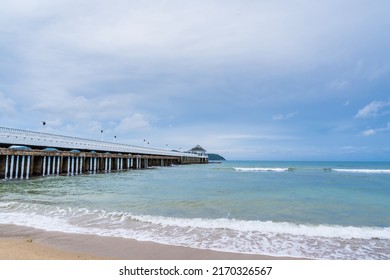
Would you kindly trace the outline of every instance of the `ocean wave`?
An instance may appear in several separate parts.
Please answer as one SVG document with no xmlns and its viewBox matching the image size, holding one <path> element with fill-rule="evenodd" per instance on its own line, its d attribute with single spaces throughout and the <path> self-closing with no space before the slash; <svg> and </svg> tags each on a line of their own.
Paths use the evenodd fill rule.
<svg viewBox="0 0 390 280">
<path fill-rule="evenodd" d="M 378 174 L 385 173 L 390 174 L 390 169 L 340 169 L 336 168 L 338 169 L 332 169 L 332 171 L 340 172 L 353 173 L 369 173 Z"/>
<path fill-rule="evenodd" d="M 135 239 L 141 241 L 151 241 L 166 244 L 229 252 L 310 258 L 317 259 L 390 259 L 390 228 L 348 227 L 333 225 L 300 225 L 289 223 L 285 223 L 223 219 L 192 219 L 142 215 L 136 215 L 125 212 L 112 212 L 101 210 L 94 210 L 83 208 L 71 208 L 41 207 L 37 205 L 17 205 L 12 203 L 0 206 L 0 223 L 27 226 L 50 231 L 57 231 L 69 233 L 88 234 Z"/>
<path fill-rule="evenodd" d="M 390 253 L 387 249 L 390 245 L 390 228 L 359 227 L 332 225 L 308 225 L 283 222 L 239 220 L 231 219 L 180 218 L 145 215 L 139 215 L 127 212 L 120 212 L 67 207 L 63 208 L 52 206 L 14 202 L 0 204 L 0 221 L 4 224 L 12 224 L 37 228 L 50 231 L 59 231 L 63 232 L 127 238 L 143 241 L 153 241 L 158 243 L 231 252 L 314 258 L 323 259 L 390 259 Z"/>
<path fill-rule="evenodd" d="M 222 219 L 199 219 L 195 218 L 191 219 L 153 216 L 133 216 L 133 218 L 143 222 L 147 222 L 164 226 L 191 227 L 210 229 L 228 229 L 243 232 L 253 232 L 258 231 L 276 234 L 284 234 L 301 235 L 313 237 L 317 236 L 322 237 L 332 237 L 351 238 L 370 239 L 374 238 L 385 239 L 390 239 L 390 227 L 383 228 L 375 227 L 360 227 L 331 225 L 307 225 L 284 222 L 260 221 L 251 221 L 220 218 Z"/>
<path fill-rule="evenodd" d="M 85 208 L 62 208 L 57 206 L 33 204 L 13 202 L 7 203 L 0 203 L 0 209 L 8 209 L 10 213 L 26 213 L 32 216 L 49 217 L 53 217 L 71 221 L 75 218 L 80 222 L 87 221 L 92 224 L 95 221 L 97 226 L 102 223 L 112 223 L 116 224 L 123 223 L 139 222 L 145 224 L 162 226 L 163 227 L 167 226 L 183 228 L 222 229 L 227 229 L 239 232 L 253 232 L 257 231 L 275 234 L 288 234 L 315 237 L 315 236 L 332 238 L 335 237 L 348 239 L 349 238 L 372 239 L 372 238 L 385 239 L 390 239 L 390 227 L 364 227 L 318 224 L 320 225 L 304 224 L 298 224 L 287 222 L 259 221 L 260 220 L 242 220 L 223 218 L 216 219 L 200 218 L 185 218 L 145 215 L 139 215 L 134 213 L 99 210 L 93 210 Z M 3 221 L 6 219 L 3 212 Z"/>
<path fill-rule="evenodd" d="M 242 172 L 281 172 L 304 171 L 317 171 L 330 172 L 335 171 L 333 172 L 355 173 L 378 174 L 390 174 L 390 169 L 357 169 L 349 168 L 351 169 L 343 168 L 335 168 L 327 167 L 323 168 L 307 167 L 303 167 L 299 168 L 295 167 L 233 167 L 234 170 Z"/>
<path fill-rule="evenodd" d="M 248 172 L 282 172 L 291 171 L 294 169 L 290 168 L 284 168 L 266 167 L 252 167 L 248 168 L 240 167 L 235 167 L 233 168 L 237 171 Z"/>
</svg>

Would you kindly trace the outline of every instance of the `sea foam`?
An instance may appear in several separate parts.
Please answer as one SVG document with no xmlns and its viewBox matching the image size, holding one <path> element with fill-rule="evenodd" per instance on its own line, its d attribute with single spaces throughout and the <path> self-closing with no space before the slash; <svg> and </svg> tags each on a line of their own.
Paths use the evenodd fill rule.
<svg viewBox="0 0 390 280">
<path fill-rule="evenodd" d="M 386 173 L 390 174 L 390 169 L 333 169 L 331 170 L 339 172 L 354 173 L 374 173 L 372 174 Z"/>
<path fill-rule="evenodd" d="M 283 168 L 265 167 L 257 167 L 249 168 L 239 167 L 235 167 L 233 168 L 237 171 L 248 172 L 282 172 L 289 171 L 289 168 Z"/>
<path fill-rule="evenodd" d="M 82 208 L 61 208 L 53 206 L 14 202 L 0 204 L 0 219 L 2 223 L 33 227 L 45 230 L 116 237 L 130 238 L 142 241 L 152 241 L 166 244 L 233 252 L 314 258 L 359 259 L 390 259 L 390 252 L 385 250 L 379 251 L 374 248 L 388 248 L 390 244 L 390 228 L 362 227 L 327 225 L 296 224 L 285 222 L 259 221 L 228 219 L 183 218 L 132 214 L 134 213 L 97 210 Z"/>
<path fill-rule="evenodd" d="M 351 238 L 370 239 L 374 238 L 383 239 L 390 239 L 390 227 L 358 227 L 354 226 L 298 224 L 287 222 L 260 221 L 258 220 L 244 220 L 221 218 L 217 219 L 197 218 L 187 218 L 171 217 L 148 215 L 139 215 L 135 213 L 98 210 L 93 210 L 85 208 L 62 208 L 54 206 L 13 202 L 0 204 L 0 208 L 12 210 L 7 213 L 0 213 L 2 221 L 6 223 L 13 223 L 18 221 L 15 217 L 23 218 L 19 221 L 21 225 L 27 224 L 34 227 L 38 227 L 42 220 L 54 218 L 56 220 L 50 228 L 44 228 L 51 230 L 65 230 L 60 228 L 62 224 L 59 221 L 80 226 L 84 223 L 98 227 L 102 224 L 128 227 L 132 223 L 137 222 L 146 225 L 152 225 L 164 227 L 168 226 L 182 228 L 215 229 L 227 229 L 239 232 L 263 232 L 275 234 L 286 234 L 308 236 L 313 237 L 344 238 L 346 239 Z M 39 217 L 37 224 L 28 222 L 34 220 L 35 217 Z M 24 214 L 28 214 L 26 220 Z"/>
</svg>

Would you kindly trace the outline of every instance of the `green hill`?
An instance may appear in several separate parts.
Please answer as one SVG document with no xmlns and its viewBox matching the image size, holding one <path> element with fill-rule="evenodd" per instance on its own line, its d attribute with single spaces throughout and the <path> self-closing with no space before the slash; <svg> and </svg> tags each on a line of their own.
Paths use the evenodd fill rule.
<svg viewBox="0 0 390 280">
<path fill-rule="evenodd" d="M 206 154 L 208 155 L 210 161 L 214 161 L 217 160 L 222 161 L 226 160 L 225 158 L 220 155 L 211 153 Z"/>
</svg>

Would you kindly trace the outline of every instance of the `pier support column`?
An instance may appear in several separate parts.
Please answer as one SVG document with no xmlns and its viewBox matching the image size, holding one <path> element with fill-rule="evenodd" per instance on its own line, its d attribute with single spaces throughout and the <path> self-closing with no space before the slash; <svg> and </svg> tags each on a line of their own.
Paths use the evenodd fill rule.
<svg viewBox="0 0 390 280">
<path fill-rule="evenodd" d="M 5 179 L 8 179 L 8 170 L 9 166 L 8 161 L 9 161 L 9 157 L 10 156 L 6 155 L 6 159 L 5 174 Z"/>
<path fill-rule="evenodd" d="M 26 175 L 26 179 L 29 179 L 30 172 L 30 168 L 31 156 L 27 156 L 27 162 Z"/>
<path fill-rule="evenodd" d="M 58 156 L 60 157 L 57 157 L 57 176 L 61 175 L 60 174 L 60 169 L 62 169 L 61 166 L 62 157 Z"/>
<path fill-rule="evenodd" d="M 47 175 L 50 175 L 50 170 L 51 160 L 51 156 L 48 156 L 47 159 Z"/>
<path fill-rule="evenodd" d="M 10 171 L 10 179 L 14 178 L 13 177 L 14 162 L 14 155 L 11 156 Z"/>
<path fill-rule="evenodd" d="M 53 156 L 52 172 L 53 175 L 57 174 L 56 173 L 56 156 Z"/>
<path fill-rule="evenodd" d="M 80 169 L 79 174 L 83 174 L 83 157 L 80 157 Z"/>
<path fill-rule="evenodd" d="M 17 155 L 16 158 L 16 163 L 15 170 L 16 168 L 15 175 L 15 179 L 19 179 L 18 178 L 19 173 L 18 175 L 19 171 L 19 155 Z"/>
<path fill-rule="evenodd" d="M 74 156 L 72 156 L 71 165 L 71 174 L 73 177 L 74 174 L 75 160 Z"/>
<path fill-rule="evenodd" d="M 24 173 L 25 161 L 25 157 L 23 154 L 21 164 L 21 174 L 20 179 L 23 179 Z"/>
<path fill-rule="evenodd" d="M 94 161 L 94 163 L 93 170 L 95 174 L 97 170 L 97 159 L 95 156 Z"/>
<path fill-rule="evenodd" d="M 79 157 L 75 157 L 75 175 L 78 175 L 79 161 Z"/>
<path fill-rule="evenodd" d="M 44 156 L 43 159 L 42 172 L 42 176 L 45 176 L 46 174 L 45 175 L 46 171 L 46 156 Z"/>
</svg>

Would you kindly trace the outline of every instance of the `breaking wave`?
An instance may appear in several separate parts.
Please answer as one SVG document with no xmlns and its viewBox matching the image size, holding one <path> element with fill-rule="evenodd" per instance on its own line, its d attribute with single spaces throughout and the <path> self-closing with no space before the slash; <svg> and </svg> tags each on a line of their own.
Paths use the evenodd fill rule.
<svg viewBox="0 0 390 280">
<path fill-rule="evenodd" d="M 1 223 L 28 226 L 45 230 L 128 238 L 144 241 L 152 241 L 166 244 L 233 252 L 285 256 L 328 259 L 390 259 L 390 240 L 390 227 L 365 227 L 330 225 L 321 224 L 317 225 L 251 220 L 192 218 L 181 218 L 145 215 L 139 215 L 127 212 L 113 212 L 83 208 L 61 208 L 56 206 L 13 202 L 0 203 L 0 219 Z"/>
<path fill-rule="evenodd" d="M 302 171 L 316 171 L 321 170 L 321 169 L 317 168 L 303 168 L 287 167 L 289 168 L 283 167 L 234 167 L 234 170 L 242 172 L 281 172 Z M 333 168 L 322 168 L 322 172 L 323 171 L 326 172 L 330 172 L 335 171 L 333 172 L 355 173 L 379 174 L 390 174 L 390 169 L 353 169 Z"/>
<path fill-rule="evenodd" d="M 291 171 L 294 169 L 290 168 L 277 168 L 271 167 L 273 168 L 263 167 L 253 167 L 249 168 L 239 167 L 235 167 L 233 168 L 237 171 L 248 172 L 282 172 Z"/>
<path fill-rule="evenodd" d="M 369 173 L 376 174 L 385 173 L 390 174 L 390 169 L 331 169 L 334 171 L 338 172 L 355 173 Z"/>
</svg>

